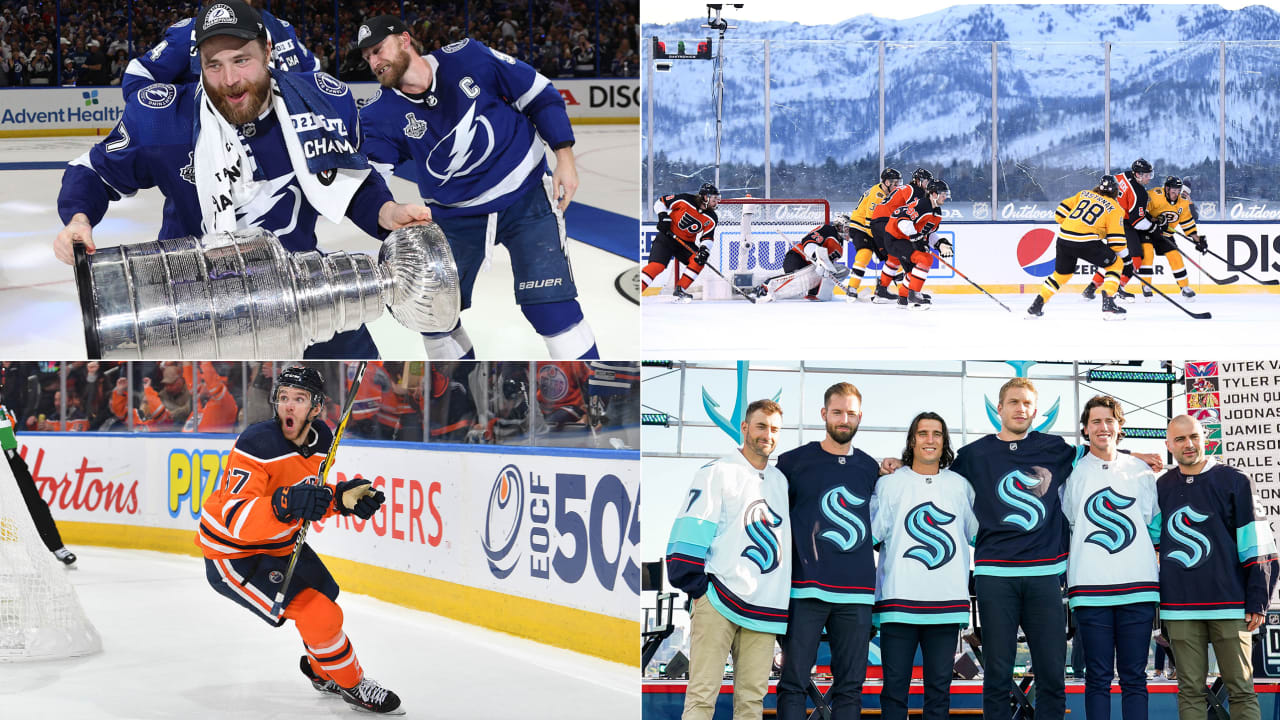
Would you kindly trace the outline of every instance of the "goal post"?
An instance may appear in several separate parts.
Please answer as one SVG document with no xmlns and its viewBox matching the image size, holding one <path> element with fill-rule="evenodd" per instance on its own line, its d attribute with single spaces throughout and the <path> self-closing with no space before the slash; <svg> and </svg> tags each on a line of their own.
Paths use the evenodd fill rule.
<svg viewBox="0 0 1280 720">
<path fill-rule="evenodd" d="M 63 658 L 92 654 L 102 650 L 100 637 L 81 607 L 76 592 L 67 576 L 68 571 L 45 547 L 38 535 L 7 459 L 0 459 L 0 662 Z"/>
</svg>

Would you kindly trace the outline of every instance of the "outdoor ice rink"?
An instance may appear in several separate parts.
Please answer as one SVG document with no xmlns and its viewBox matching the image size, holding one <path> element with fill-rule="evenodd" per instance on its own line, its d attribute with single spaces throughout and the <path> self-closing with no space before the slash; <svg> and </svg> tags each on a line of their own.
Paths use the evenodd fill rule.
<svg viewBox="0 0 1280 720">
<path fill-rule="evenodd" d="M 83 328 L 71 267 L 55 260 L 51 244 L 62 226 L 56 204 L 63 169 L 30 169 L 25 163 L 69 162 L 102 138 L 92 137 L 0 139 L 0 273 L 0 302 L 6 307 L 0 332 L 7 340 L 5 357 L 34 357 L 83 358 L 86 353 Z M 630 241 L 624 247 L 634 248 L 639 188 L 637 165 L 639 139 L 634 125 L 576 127 L 575 153 L 580 184 L 574 203 L 627 218 L 615 228 L 601 227 L 599 211 L 586 216 L 596 234 L 611 232 Z M 635 265 L 635 257 L 628 259 L 573 239 L 577 226 L 572 205 L 568 215 L 569 253 L 581 303 L 603 357 L 639 357 L 640 335 L 636 306 L 614 288 L 619 274 Z M 510 258 L 500 244 L 495 249 L 492 268 L 480 274 L 473 293 L 473 307 L 461 316 L 480 359 L 539 359 L 547 357 L 546 345 L 527 323 L 514 301 Z M 157 239 L 163 197 L 152 188 L 113 204 L 93 235 L 98 248 Z M 382 355 L 398 359 L 425 358 L 420 336 L 398 324 L 387 312 L 369 326 Z M 316 226 L 321 251 L 347 250 L 377 255 L 379 244 L 347 221 L 338 226 L 320 218 Z M 416 186 L 395 177 L 390 188 L 400 202 L 418 202 Z"/>
<path fill-rule="evenodd" d="M 201 558 L 148 551 L 77 547 L 78 569 L 67 570 L 86 613 L 102 636 L 104 652 L 84 658 L 0 664 L 0 717 L 77 719 L 220 718 L 297 719 L 369 717 L 354 711 L 338 697 L 315 692 L 297 668 L 303 646 L 291 623 L 275 629 L 210 589 Z M 338 600 L 345 614 L 344 628 L 369 676 L 401 696 L 406 718 L 458 718 L 552 720 L 612 718 L 631 720 L 641 717 L 636 669 L 378 601 L 365 596 L 342 593 Z"/>
</svg>

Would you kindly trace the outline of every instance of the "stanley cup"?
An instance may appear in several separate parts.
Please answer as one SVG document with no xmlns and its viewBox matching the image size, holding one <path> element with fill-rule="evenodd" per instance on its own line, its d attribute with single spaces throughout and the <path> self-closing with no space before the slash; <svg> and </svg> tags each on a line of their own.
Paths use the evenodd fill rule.
<svg viewBox="0 0 1280 720">
<path fill-rule="evenodd" d="M 192 236 L 101 249 L 89 256 L 77 245 L 75 271 L 84 323 L 88 357 L 98 359 L 245 359 L 300 356 L 306 347 L 379 318 L 385 305 L 402 325 L 421 333 L 452 330 L 462 307 L 457 268 L 443 232 L 434 223 L 395 230 L 383 243 L 377 262 L 363 253 L 286 252 L 272 232 L 255 229 L 210 234 L 198 239 Z"/>
</svg>

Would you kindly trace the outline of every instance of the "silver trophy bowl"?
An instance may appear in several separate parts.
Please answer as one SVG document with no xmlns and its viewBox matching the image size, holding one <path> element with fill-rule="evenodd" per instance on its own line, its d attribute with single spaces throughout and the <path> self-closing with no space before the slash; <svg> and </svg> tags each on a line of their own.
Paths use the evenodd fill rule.
<svg viewBox="0 0 1280 720">
<path fill-rule="evenodd" d="M 198 239 L 192 236 L 100 249 L 90 257 L 80 245 L 75 248 L 75 272 L 85 330 L 88 357 L 96 359 L 256 359 L 300 356 L 306 347 L 375 320 L 387 306 L 400 323 L 418 332 L 451 331 L 462 307 L 457 269 L 446 239 L 437 225 L 429 224 L 395 230 L 384 242 L 378 261 L 363 253 L 286 252 L 272 233 L 261 228 L 210 234 Z"/>
</svg>

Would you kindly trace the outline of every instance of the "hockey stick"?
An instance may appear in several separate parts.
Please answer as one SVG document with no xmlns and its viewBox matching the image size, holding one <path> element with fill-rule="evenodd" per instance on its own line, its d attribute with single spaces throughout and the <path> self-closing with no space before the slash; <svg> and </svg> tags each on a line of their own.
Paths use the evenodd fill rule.
<svg viewBox="0 0 1280 720">
<path fill-rule="evenodd" d="M 722 279 L 728 283 L 731 289 L 741 295 L 753 304 L 756 304 L 756 298 L 737 287 L 730 281 L 714 266 L 708 261 L 704 266 L 712 271 Z M 689 245 L 686 241 L 674 235 L 669 235 L 693 254 L 696 255 L 696 250 Z"/>
<path fill-rule="evenodd" d="M 1010 308 L 980 285 L 973 281 L 939 255 L 935 253 L 930 253 L 933 257 L 937 258 L 940 263 L 951 269 L 954 273 L 962 278 L 996 302 L 1010 313 L 1014 312 Z"/>
<path fill-rule="evenodd" d="M 336 429 L 329 449 L 319 468 L 315 484 L 322 485 L 336 455 L 336 451 L 352 412 L 358 389 L 367 366 L 367 361 L 361 361 L 358 366 L 343 410 L 343 414 Z M 271 614 L 275 616 L 281 612 L 287 590 L 290 584 L 302 548 L 305 542 L 309 521 L 304 520 L 296 539 L 285 576 L 273 602 Z"/>
<path fill-rule="evenodd" d="M 1190 316 L 1196 319 L 1211 319 L 1212 316 L 1210 312 L 1197 313 L 1189 310 L 1181 304 L 1142 277 L 1136 274 L 1131 277 L 1137 280 L 1164 298 Z"/>
<path fill-rule="evenodd" d="M 1260 284 L 1269 286 L 1280 285 L 1280 280 L 1263 280 L 1251 274 L 1242 268 L 1238 270 L 1246 276 Z M 1222 261 L 1230 271 L 1231 263 L 1221 256 L 1211 250 L 1206 249 L 1207 253 Z M 1188 236 L 1178 231 L 1174 231 L 1180 236 L 1186 239 L 1191 240 Z"/>
</svg>

